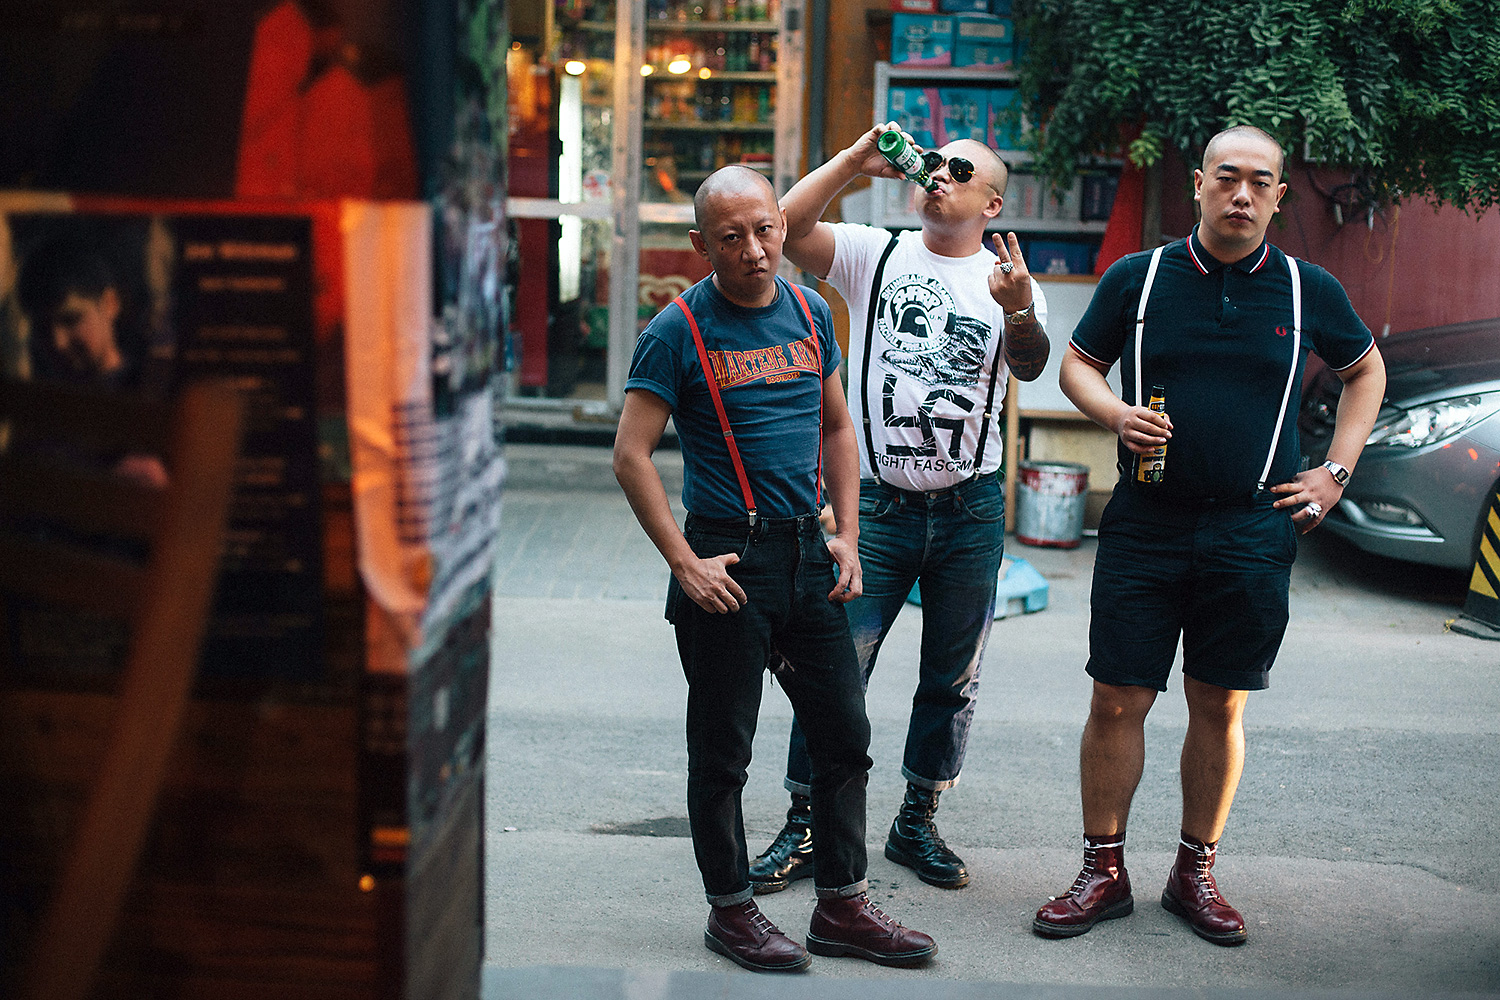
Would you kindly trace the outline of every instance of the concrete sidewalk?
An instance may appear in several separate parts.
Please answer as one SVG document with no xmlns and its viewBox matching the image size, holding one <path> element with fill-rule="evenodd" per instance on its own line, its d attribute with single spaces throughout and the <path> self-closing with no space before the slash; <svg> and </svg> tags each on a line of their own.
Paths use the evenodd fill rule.
<svg viewBox="0 0 1500 1000">
<path fill-rule="evenodd" d="M 662 610 L 667 572 L 612 481 L 605 449 L 512 445 L 498 566 L 486 813 L 486 998 L 533 997 L 1005 997 L 1104 996 L 1079 986 L 1107 987 L 1110 996 L 1500 995 L 1500 853 L 1494 851 L 1500 766 L 1500 646 L 1443 631 L 1464 597 L 1464 576 L 1366 557 L 1329 537 L 1306 539 L 1293 577 L 1293 621 L 1269 690 L 1250 699 L 1247 766 L 1216 870 L 1226 896 L 1246 914 L 1251 938 L 1243 948 L 1221 949 L 1198 939 L 1156 903 L 1178 830 L 1177 761 L 1186 716 L 1177 679 L 1148 720 L 1148 763 L 1131 820 L 1129 857 L 1137 912 L 1070 941 L 1043 941 L 1028 929 L 1036 905 L 1067 887 L 1079 865 L 1077 745 L 1091 687 L 1084 673 L 1093 542 L 1069 552 L 1007 543 L 1050 581 L 1048 610 L 995 623 L 962 784 L 944 795 L 938 823 L 973 871 L 972 885 L 955 893 L 932 888 L 882 857 L 883 836 L 902 794 L 899 762 L 915 672 L 921 609 L 910 606 L 889 637 L 867 698 L 874 731 L 868 826 L 871 896 L 901 921 L 934 934 L 942 951 L 929 968 L 899 972 L 848 959 L 817 959 L 806 977 L 765 977 L 743 972 L 701 945 L 706 908 L 686 831 L 682 676 Z M 752 856 L 776 833 L 787 805 L 781 782 L 790 709 L 778 689 L 768 684 L 744 808 Z M 758 900 L 773 920 L 800 940 L 814 901 L 809 881 Z M 675 503 L 680 458 L 658 456 Z"/>
</svg>

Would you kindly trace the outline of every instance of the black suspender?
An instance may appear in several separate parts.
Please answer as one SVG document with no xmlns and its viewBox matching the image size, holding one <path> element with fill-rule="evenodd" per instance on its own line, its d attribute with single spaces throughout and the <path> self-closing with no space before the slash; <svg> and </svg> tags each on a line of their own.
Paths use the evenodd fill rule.
<svg viewBox="0 0 1500 1000">
<path fill-rule="evenodd" d="M 998 339 L 991 370 L 991 380 L 980 427 L 971 479 L 979 477 L 988 434 L 988 430 L 992 417 L 999 367 L 1004 344 L 1003 317 L 1002 328 Z"/>
<path fill-rule="evenodd" d="M 862 416 L 869 462 L 872 474 L 878 481 L 881 477 L 874 444 L 870 409 L 868 376 L 873 345 L 873 335 L 883 275 L 887 261 L 897 244 L 897 237 L 892 235 L 877 265 L 871 287 L 868 306 L 861 374 L 861 387 Z"/>
<path fill-rule="evenodd" d="M 879 260 L 870 289 L 861 371 L 860 393 L 865 441 L 870 467 L 877 481 L 882 479 L 875 449 L 870 411 L 869 372 L 873 343 L 873 336 L 883 276 L 887 261 L 897 244 L 897 237 L 893 235 Z M 1003 321 L 991 368 L 991 380 L 980 427 L 971 479 L 979 476 L 992 417 L 999 369 L 1004 343 Z"/>
</svg>

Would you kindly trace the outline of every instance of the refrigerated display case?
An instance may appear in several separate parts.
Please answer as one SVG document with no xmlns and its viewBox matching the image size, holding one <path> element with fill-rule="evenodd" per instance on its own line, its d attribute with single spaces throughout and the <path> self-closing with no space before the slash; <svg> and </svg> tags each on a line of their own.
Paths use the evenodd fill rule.
<svg viewBox="0 0 1500 1000">
<path fill-rule="evenodd" d="M 531 105 L 512 114 L 513 178 L 534 178 L 545 165 L 548 189 L 512 183 L 506 207 L 519 237 L 516 322 L 510 336 L 516 358 L 511 398 L 524 406 L 573 408 L 577 414 L 607 417 L 623 404 L 623 385 L 638 331 L 676 294 L 709 271 L 688 242 L 694 192 L 711 171 L 736 162 L 764 172 L 781 194 L 796 180 L 801 154 L 803 0 L 551 0 L 540 40 L 512 46 L 512 94 L 530 95 Z M 529 142 L 516 143 L 516 128 L 540 121 L 545 127 Z M 513 158 L 519 154 L 542 159 L 517 171 Z"/>
</svg>

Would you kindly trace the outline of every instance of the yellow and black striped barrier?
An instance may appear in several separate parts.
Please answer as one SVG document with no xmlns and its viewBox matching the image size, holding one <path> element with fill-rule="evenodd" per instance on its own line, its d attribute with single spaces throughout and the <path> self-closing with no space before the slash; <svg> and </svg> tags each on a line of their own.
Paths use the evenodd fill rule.
<svg viewBox="0 0 1500 1000">
<path fill-rule="evenodd" d="M 1480 536 L 1477 555 L 1468 593 L 1460 616 L 1448 624 L 1451 630 L 1462 634 L 1485 639 L 1500 640 L 1500 489 L 1491 499 L 1486 521 Z"/>
</svg>

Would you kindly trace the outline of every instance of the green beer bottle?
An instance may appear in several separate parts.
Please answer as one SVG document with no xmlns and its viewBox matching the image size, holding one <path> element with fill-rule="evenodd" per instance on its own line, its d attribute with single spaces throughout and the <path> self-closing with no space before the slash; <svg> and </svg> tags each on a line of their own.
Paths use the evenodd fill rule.
<svg viewBox="0 0 1500 1000">
<path fill-rule="evenodd" d="M 877 147 L 886 160 L 905 175 L 907 179 L 930 191 L 934 189 L 936 185 L 925 166 L 923 156 L 914 143 L 909 142 L 899 130 L 886 130 L 877 141 Z"/>
</svg>

